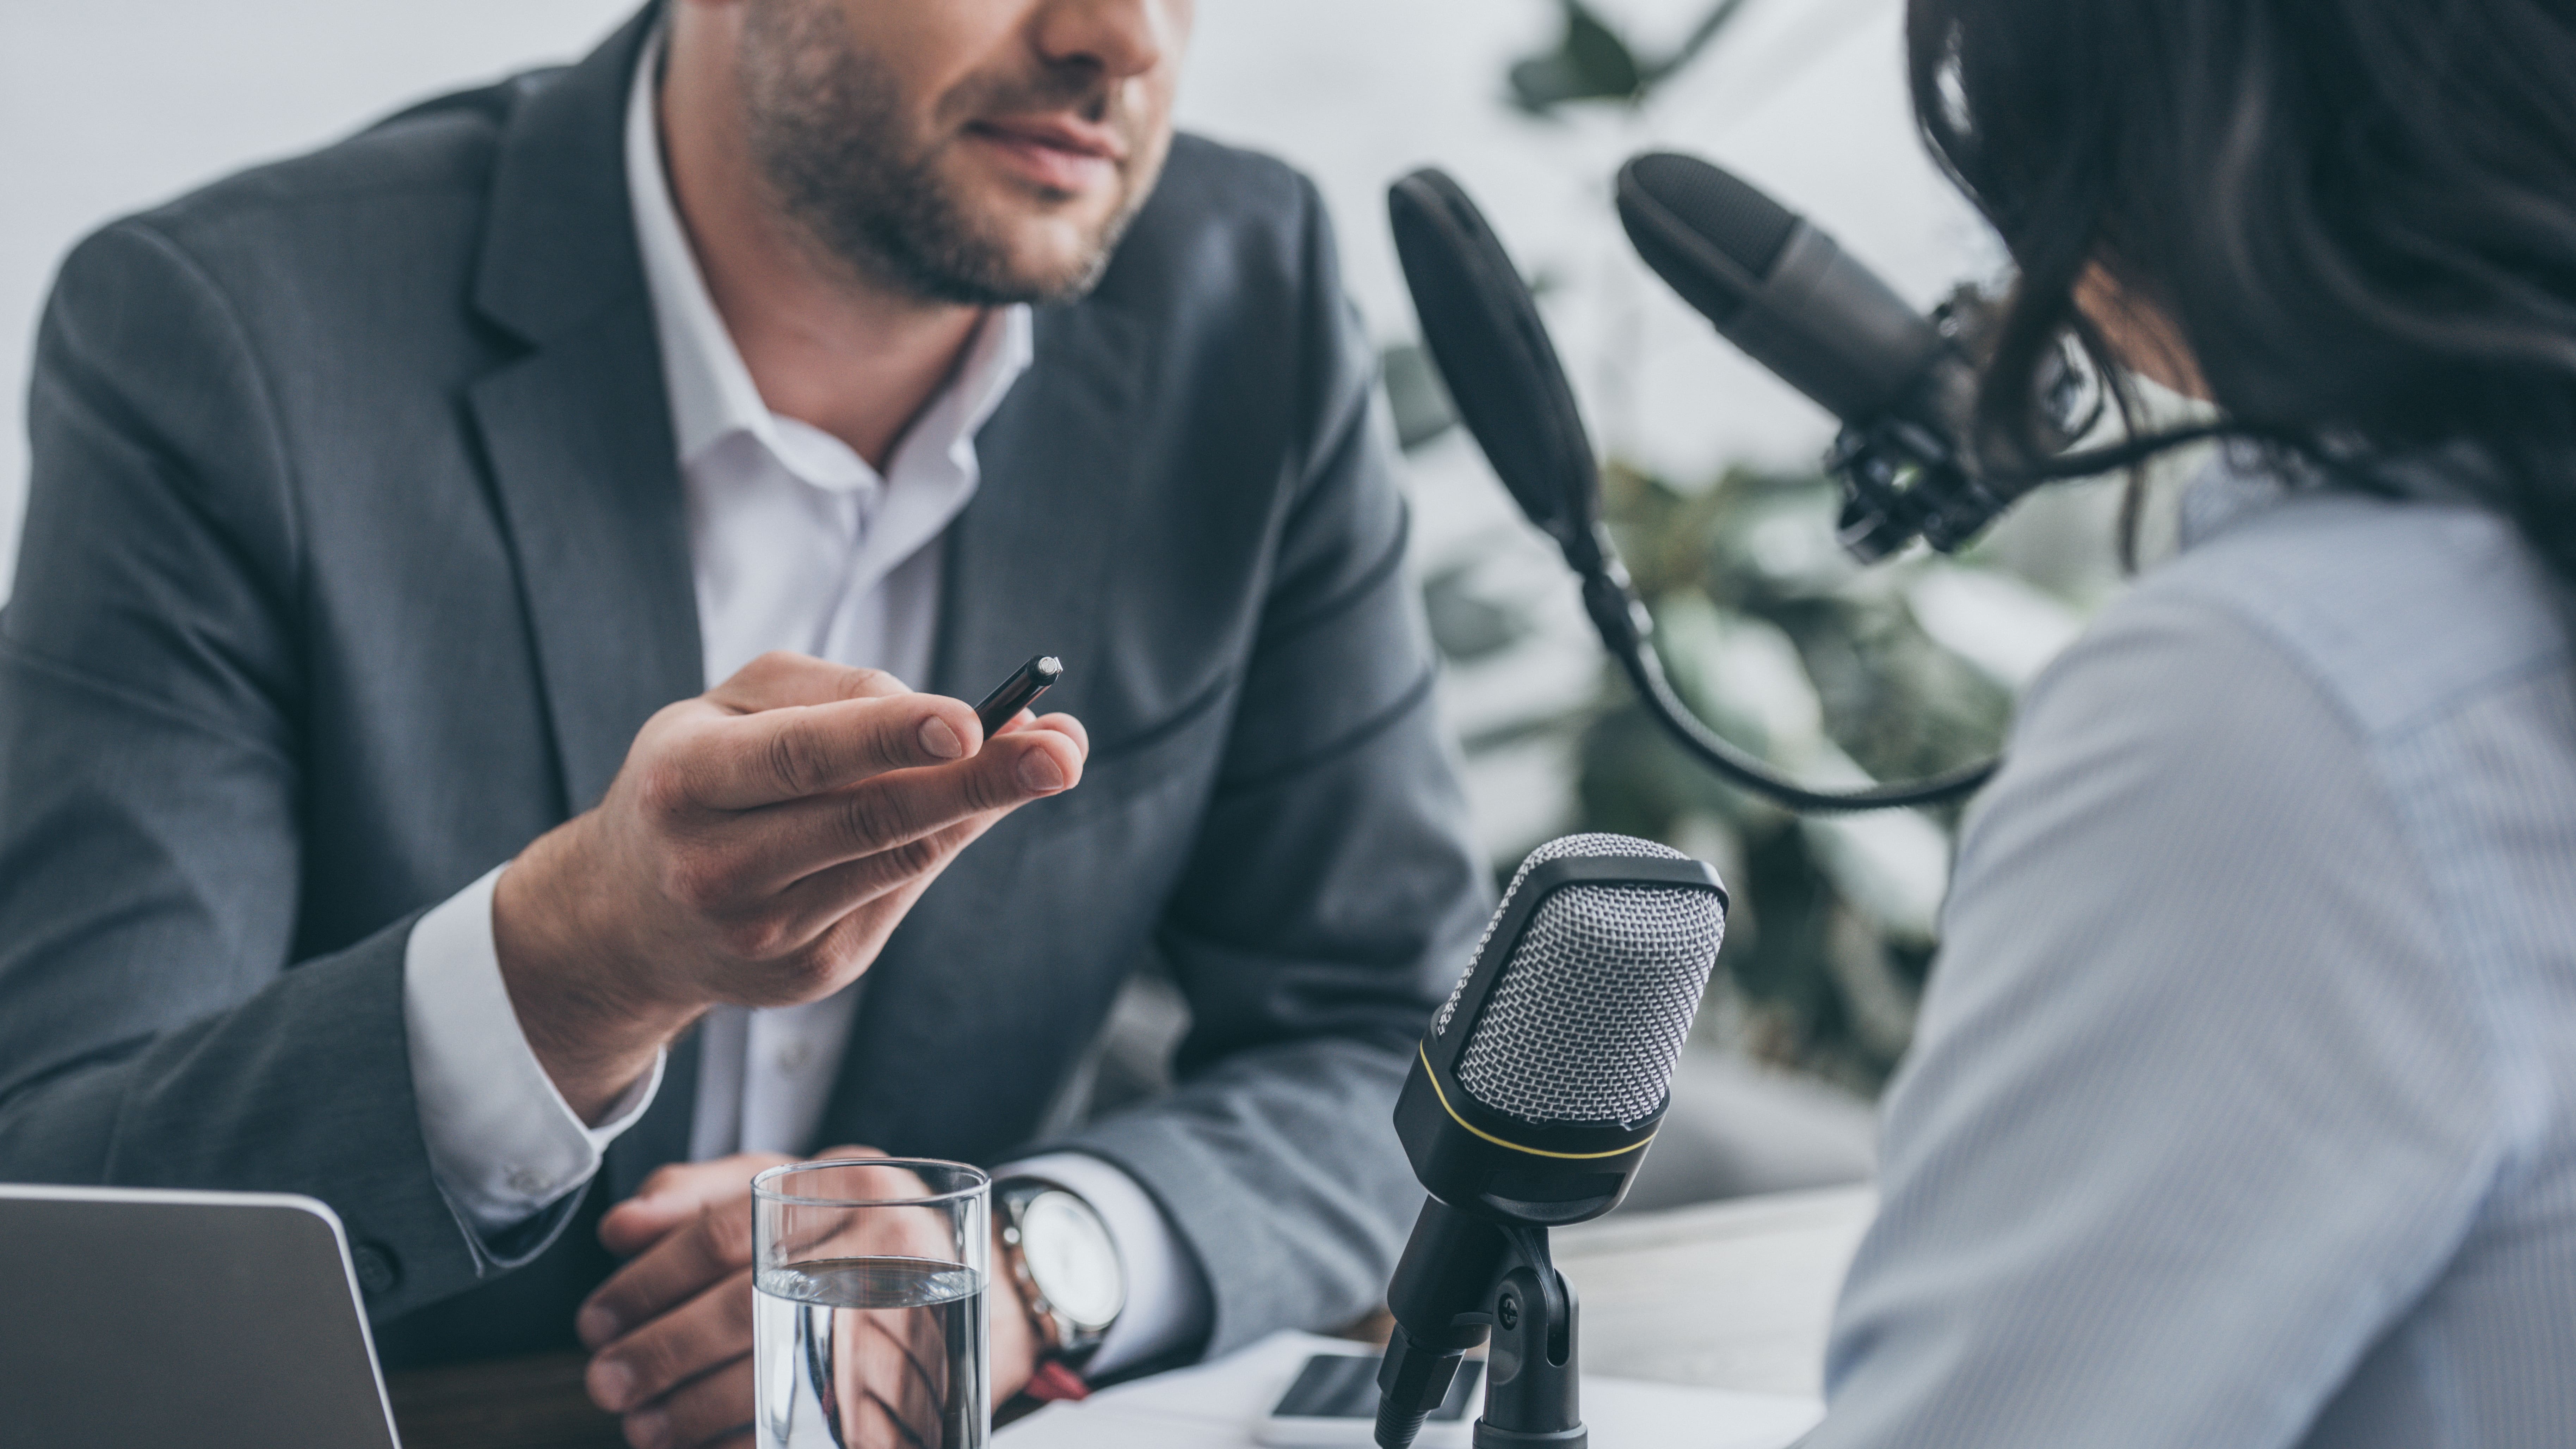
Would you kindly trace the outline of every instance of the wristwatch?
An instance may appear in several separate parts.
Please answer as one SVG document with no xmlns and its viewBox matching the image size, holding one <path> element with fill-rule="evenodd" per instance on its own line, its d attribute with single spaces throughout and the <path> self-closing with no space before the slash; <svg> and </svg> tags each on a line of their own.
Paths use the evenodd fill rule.
<svg viewBox="0 0 2576 1449">
<path fill-rule="evenodd" d="M 1033 1177 L 1012 1177 L 996 1182 L 993 1192 L 1003 1264 L 1025 1299 L 1038 1335 L 1040 1365 L 1061 1365 L 1047 1378 L 1066 1382 L 1078 1392 L 1078 1372 L 1090 1360 L 1126 1305 L 1126 1272 L 1108 1227 L 1088 1201 L 1056 1183 Z"/>
</svg>

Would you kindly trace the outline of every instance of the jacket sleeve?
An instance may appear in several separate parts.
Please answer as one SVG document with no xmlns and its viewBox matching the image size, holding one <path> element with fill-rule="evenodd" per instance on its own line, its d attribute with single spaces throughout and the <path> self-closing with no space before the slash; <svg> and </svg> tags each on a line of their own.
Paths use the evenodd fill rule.
<svg viewBox="0 0 2576 1449">
<path fill-rule="evenodd" d="M 1221 1353 L 1279 1327 L 1344 1325 L 1377 1304 L 1422 1194 L 1391 1128 L 1392 1107 L 1415 1041 L 1464 962 L 1489 904 L 1489 883 L 1469 838 L 1453 760 L 1435 718 L 1433 653 L 1406 561 L 1405 515 L 1374 393 L 1374 358 L 1343 295 L 1320 201 L 1304 187 L 1305 434 L 1259 627 L 1219 777 L 1158 940 L 1194 1013 L 1170 1097 L 1094 1124 L 1066 1143 L 1121 1165 L 1153 1193 L 1197 1258 L 1214 1300 L 1207 1353 Z"/>
<path fill-rule="evenodd" d="M 459 1290 L 500 1266 L 460 1225 L 430 1177 L 406 1056 L 402 966 L 410 919 L 327 955 L 310 954 L 294 939 L 302 861 L 295 481 L 263 369 L 224 291 L 165 232 L 126 221 L 85 242 L 65 264 L 40 332 L 29 410 L 33 471 L 16 591 L 0 621 L 0 1176 L 11 1180 L 304 1192 L 328 1202 L 347 1224 L 375 1317 L 387 1317 Z"/>
</svg>

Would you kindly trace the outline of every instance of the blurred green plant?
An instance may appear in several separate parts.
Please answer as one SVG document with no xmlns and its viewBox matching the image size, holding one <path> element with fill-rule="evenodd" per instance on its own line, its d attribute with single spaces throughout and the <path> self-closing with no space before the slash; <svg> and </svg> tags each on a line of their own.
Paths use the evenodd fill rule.
<svg viewBox="0 0 2576 1449">
<path fill-rule="evenodd" d="M 2010 688 L 1927 633 L 1911 600 L 1925 582 L 1964 567 L 1928 555 L 1863 573 L 1831 538 L 1836 488 L 1822 476 L 1776 477 L 1738 468 L 1695 492 L 1616 464 L 1605 475 L 1604 513 L 1656 622 L 1656 645 L 1683 698 L 1707 721 L 1774 764 L 1804 778 L 1848 782 L 1928 775 L 1993 748 L 2012 709 Z M 1910 1042 L 1914 1009 L 1935 948 L 1937 913 L 1947 885 L 1955 811 L 1800 818 L 1723 783 L 1677 750 L 1614 677 L 1603 688 L 1607 706 L 1582 726 L 1577 787 L 1583 825 L 1669 841 L 1729 859 L 1738 890 L 1724 965 L 1738 998 L 1732 1026 L 1756 1055 L 1874 1091 Z"/>
<path fill-rule="evenodd" d="M 1601 100 L 1643 106 L 1657 88 L 1686 68 L 1738 17 L 1750 0 L 1720 0 L 1672 51 L 1648 60 L 1584 0 L 1559 0 L 1565 27 L 1554 48 L 1514 63 L 1507 74 L 1513 105 L 1532 115 L 1547 115 L 1569 103 Z"/>
<path fill-rule="evenodd" d="M 1616 460 L 1604 470 L 1604 515 L 1655 621 L 1657 649 L 1684 700 L 1728 737 L 1798 777 L 1839 784 L 1931 774 L 1995 748 L 2021 682 L 2078 627 L 2071 607 L 1981 562 L 1921 553 L 1863 571 L 1831 536 L 1837 490 L 1829 478 L 1733 468 L 1703 488 L 1684 488 Z M 1721 988 L 1703 1022 L 1759 1057 L 1874 1093 L 1903 1053 L 1934 948 L 1958 812 L 1895 811 L 1843 817 L 1798 817 L 1724 783 L 1676 749 L 1606 662 L 1590 695 L 1469 744 L 1470 760 L 1550 734 L 1574 759 L 1575 829 L 1610 830 L 1664 841 L 1717 862 L 1735 894 Z M 1538 629 L 1524 582 L 1495 584 L 1493 571 L 1464 565 L 1432 573 L 1425 590 L 1436 642 L 1453 664 L 1504 667 Z"/>
</svg>

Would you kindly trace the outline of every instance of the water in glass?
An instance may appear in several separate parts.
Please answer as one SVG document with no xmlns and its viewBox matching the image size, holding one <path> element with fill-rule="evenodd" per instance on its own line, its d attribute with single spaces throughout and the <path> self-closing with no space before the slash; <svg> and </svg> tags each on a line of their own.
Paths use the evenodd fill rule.
<svg viewBox="0 0 2576 1449">
<path fill-rule="evenodd" d="M 981 1271 L 955 1263 L 906 1258 L 841 1258 L 807 1261 L 764 1270 L 757 1277 L 759 1406 L 763 1449 L 974 1449 L 982 1444 L 989 1410 L 982 1352 L 986 1285 Z"/>
</svg>

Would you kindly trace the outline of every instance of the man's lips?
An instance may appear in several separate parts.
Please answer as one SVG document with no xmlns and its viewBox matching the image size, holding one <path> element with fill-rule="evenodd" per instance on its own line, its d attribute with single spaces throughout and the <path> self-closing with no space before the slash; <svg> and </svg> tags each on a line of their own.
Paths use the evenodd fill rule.
<svg viewBox="0 0 2576 1449">
<path fill-rule="evenodd" d="M 966 135 L 981 142 L 1022 177 L 1051 189 L 1072 193 L 1086 192 L 1113 179 L 1126 160 L 1126 148 L 1118 136 L 1108 128 L 1060 116 L 1019 116 L 980 120 L 966 126 Z"/>
</svg>

